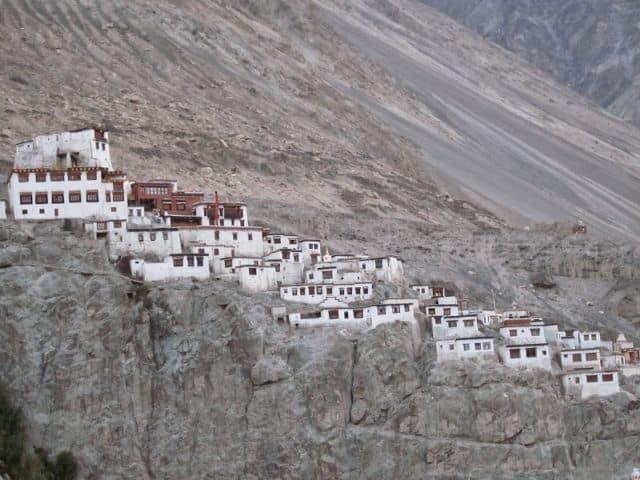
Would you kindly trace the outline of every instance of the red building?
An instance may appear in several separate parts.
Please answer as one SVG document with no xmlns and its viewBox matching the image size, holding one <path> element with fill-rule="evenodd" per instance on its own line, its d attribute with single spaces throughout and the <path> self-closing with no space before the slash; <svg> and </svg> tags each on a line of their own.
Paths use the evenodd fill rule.
<svg viewBox="0 0 640 480">
<path fill-rule="evenodd" d="M 137 182 L 132 185 L 132 202 L 143 205 L 147 211 L 157 210 L 163 213 L 182 215 L 191 215 L 194 205 L 204 200 L 204 193 L 200 192 L 191 192 L 179 191 L 175 180 L 152 180 L 147 182 Z"/>
</svg>

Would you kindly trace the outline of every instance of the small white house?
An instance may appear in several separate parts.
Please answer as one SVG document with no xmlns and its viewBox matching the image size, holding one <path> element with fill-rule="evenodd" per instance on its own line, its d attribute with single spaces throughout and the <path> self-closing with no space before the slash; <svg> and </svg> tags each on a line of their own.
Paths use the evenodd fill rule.
<svg viewBox="0 0 640 480">
<path fill-rule="evenodd" d="M 199 244 L 233 248 L 236 255 L 240 256 L 257 257 L 262 257 L 264 253 L 263 248 L 262 229 L 258 227 L 195 226 L 191 227 L 179 227 L 181 238 L 184 245 Z"/>
<path fill-rule="evenodd" d="M 303 262 L 307 267 L 319 263 L 321 260 L 321 244 L 320 240 L 314 239 L 306 239 L 298 241 L 298 246 L 301 252 Z"/>
<path fill-rule="evenodd" d="M 283 260 L 274 260 L 265 260 L 265 264 L 274 268 L 276 275 L 276 279 L 279 285 L 286 284 L 294 284 L 302 281 L 304 273 L 304 264 L 300 261 L 295 261 L 291 259 Z"/>
<path fill-rule="evenodd" d="M 601 363 L 600 350 L 596 348 L 586 349 L 564 350 L 560 351 L 560 363 L 562 370 L 566 371 L 580 369 L 586 369 L 599 370 L 601 367 Z"/>
<path fill-rule="evenodd" d="M 0 200 L 0 220 L 6 219 L 7 217 L 7 212 L 6 207 L 7 209 L 6 201 L 4 200 Z"/>
<path fill-rule="evenodd" d="M 121 256 L 131 255 L 142 256 L 153 255 L 162 258 L 166 257 L 172 254 L 177 254 L 182 253 L 182 246 L 178 229 L 171 227 L 161 227 L 157 228 L 152 226 L 137 228 L 129 230 L 124 228 L 124 224 L 119 224 L 116 222 L 111 222 L 106 224 L 109 228 L 113 225 L 114 227 L 107 232 L 107 236 L 109 247 L 109 254 L 111 259 L 115 259 Z"/>
<path fill-rule="evenodd" d="M 328 308 L 316 312 L 308 313 L 292 313 L 288 315 L 290 326 L 299 327 L 341 326 L 350 327 L 356 327 L 361 329 L 374 328 L 381 324 L 397 321 L 401 321 L 411 323 L 415 323 L 414 309 L 414 302 L 410 300 L 404 303 L 382 304 L 365 307 L 351 308 L 344 307 Z"/>
<path fill-rule="evenodd" d="M 501 318 L 497 312 L 492 310 L 482 310 L 477 312 L 477 318 L 481 321 L 483 325 L 490 326 L 500 324 Z"/>
<path fill-rule="evenodd" d="M 535 368 L 551 370 L 551 363 L 549 347 L 547 344 L 519 344 L 515 345 L 507 345 L 499 347 L 498 352 L 501 359 L 505 366 L 513 368 Z"/>
<path fill-rule="evenodd" d="M 116 234 L 122 235 L 126 230 L 127 220 L 113 220 L 95 221 L 91 221 L 85 221 L 83 224 L 85 232 L 89 233 L 94 240 L 100 238 L 109 238 Z"/>
<path fill-rule="evenodd" d="M 454 316 L 435 316 L 431 317 L 432 333 L 434 339 L 443 339 L 459 337 L 473 337 L 478 336 L 479 331 L 478 318 L 474 315 L 458 315 Z"/>
<path fill-rule="evenodd" d="M 204 279 L 209 278 L 209 266 L 206 256 L 190 254 L 177 254 L 166 257 L 163 262 L 147 262 L 141 259 L 134 259 L 130 261 L 130 267 L 133 278 L 142 281 L 164 281 L 182 278 L 189 278 Z"/>
<path fill-rule="evenodd" d="M 571 399 L 584 400 L 594 396 L 606 396 L 614 394 L 620 391 L 618 371 L 613 370 L 608 371 L 574 371 L 562 374 L 562 380 L 563 388 L 566 396 Z"/>
<path fill-rule="evenodd" d="M 269 266 L 241 265 L 236 269 L 240 285 L 243 290 L 250 292 L 261 292 L 275 290 L 277 289 L 276 273 L 274 268 Z"/>
<path fill-rule="evenodd" d="M 381 324 L 399 321 L 410 323 L 415 323 L 415 302 L 411 299 L 390 299 L 383 301 L 382 304 L 369 307 L 369 309 L 371 320 L 371 327 L 374 328 Z"/>
<path fill-rule="evenodd" d="M 369 282 L 365 283 L 360 283 L 336 285 L 332 284 L 303 284 L 285 285 L 280 287 L 280 297 L 285 301 L 310 304 L 319 304 L 331 297 L 336 299 L 341 302 L 350 303 L 357 301 L 363 301 L 371 299 L 373 295 L 373 285 Z"/>
<path fill-rule="evenodd" d="M 445 305 L 435 305 L 425 306 L 424 310 L 428 317 L 456 316 L 460 314 L 459 305 L 455 304 L 447 304 Z"/>
<path fill-rule="evenodd" d="M 298 239 L 297 235 L 279 234 L 274 233 L 274 234 L 265 235 L 263 245 L 263 254 L 267 255 L 272 252 L 283 248 L 298 249 Z"/>
<path fill-rule="evenodd" d="M 547 342 L 544 333 L 543 325 L 534 325 L 529 322 L 515 322 L 511 323 L 507 322 L 503 322 L 503 326 L 499 330 L 501 336 L 507 340 L 510 344 L 546 344 Z"/>
<path fill-rule="evenodd" d="M 231 257 L 223 258 L 215 257 L 213 261 L 213 271 L 217 277 L 233 278 L 237 278 L 237 271 L 238 267 L 247 265 L 252 266 L 259 266 L 263 264 L 261 258 L 244 256 L 238 256 L 236 257 Z"/>
<path fill-rule="evenodd" d="M 478 336 L 479 337 L 457 338 L 436 341 L 437 362 L 453 361 L 469 359 L 495 359 L 494 339 L 492 337 Z"/>
<path fill-rule="evenodd" d="M 345 284 L 362 283 L 368 281 L 364 278 L 363 274 L 358 271 L 339 271 L 336 266 L 325 266 L 306 271 L 305 274 L 305 283 L 310 284 L 323 284 L 327 283 L 336 284 Z"/>
</svg>

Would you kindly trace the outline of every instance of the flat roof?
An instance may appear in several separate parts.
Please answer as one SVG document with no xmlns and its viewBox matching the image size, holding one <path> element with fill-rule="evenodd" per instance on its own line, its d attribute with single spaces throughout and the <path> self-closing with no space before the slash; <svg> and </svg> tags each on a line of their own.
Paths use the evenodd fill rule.
<svg viewBox="0 0 640 480">
<path fill-rule="evenodd" d="M 506 348 L 513 348 L 532 347 L 549 347 L 548 343 L 544 342 L 546 343 L 530 344 L 505 344 Z"/>
</svg>

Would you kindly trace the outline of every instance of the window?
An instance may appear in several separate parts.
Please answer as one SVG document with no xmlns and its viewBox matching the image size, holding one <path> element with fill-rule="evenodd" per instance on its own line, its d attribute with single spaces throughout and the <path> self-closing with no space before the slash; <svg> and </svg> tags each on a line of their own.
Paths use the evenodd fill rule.
<svg viewBox="0 0 640 480">
<path fill-rule="evenodd" d="M 69 194 L 69 202 L 72 203 L 80 203 L 81 201 L 81 192 L 79 191 L 70 191 Z"/>
<path fill-rule="evenodd" d="M 24 209 L 22 211 L 22 215 L 26 215 L 28 212 L 28 210 Z"/>
<path fill-rule="evenodd" d="M 354 318 L 360 319 L 364 317 L 364 313 L 362 309 L 356 309 L 358 310 L 354 310 Z"/>
<path fill-rule="evenodd" d="M 99 142 L 95 142 L 96 148 L 98 151 L 100 147 L 100 146 Z"/>
<path fill-rule="evenodd" d="M 605 382 L 613 382 L 613 374 L 609 373 L 602 375 L 602 381 Z"/>
<path fill-rule="evenodd" d="M 294 260 L 295 262 L 299 262 L 299 254 L 294 254 Z"/>
<path fill-rule="evenodd" d="M 448 328 L 456 328 L 457 326 L 457 320 L 448 320 L 447 323 Z"/>
<path fill-rule="evenodd" d="M 392 313 L 394 313 L 395 314 L 400 313 L 400 306 L 395 305 L 393 306 L 392 307 Z"/>
<path fill-rule="evenodd" d="M 139 233 L 138 236 L 138 240 L 139 242 L 143 242 L 144 240 L 144 235 L 143 233 Z"/>
<path fill-rule="evenodd" d="M 281 244 L 281 238 L 279 237 L 275 237 L 273 241 L 274 244 Z"/>
<path fill-rule="evenodd" d="M 315 279 L 314 278 L 314 273 L 309 273 L 308 279 L 309 278 L 311 280 Z"/>
<path fill-rule="evenodd" d="M 36 204 L 47 204 L 48 202 L 48 193 L 46 192 L 36 192 L 35 196 L 35 200 Z"/>
<path fill-rule="evenodd" d="M 441 325 L 442 321 L 442 317 L 438 316 L 432 318 L 434 318 L 434 323 L 438 325 Z"/>
<path fill-rule="evenodd" d="M 323 291 L 323 287 L 316 287 L 316 292 L 318 295 L 322 295 Z"/>
<path fill-rule="evenodd" d="M 290 238 L 289 240 L 289 244 L 293 245 L 297 244 L 297 240 L 293 238 Z"/>
<path fill-rule="evenodd" d="M 591 340 L 594 341 L 598 340 L 597 339 L 597 334 L 592 334 L 591 336 Z"/>
<path fill-rule="evenodd" d="M 343 314 L 344 319 L 348 319 L 349 317 L 349 311 L 344 311 Z"/>
<path fill-rule="evenodd" d="M 253 267 L 250 267 L 249 270 L 249 275 L 255 276 L 256 274 L 257 276 L 257 268 Z"/>
<path fill-rule="evenodd" d="M 454 344 L 449 344 L 449 350 L 452 351 L 454 350 L 455 346 Z"/>
<path fill-rule="evenodd" d="M 513 349 L 509 351 L 509 355 L 511 359 L 517 359 L 521 358 L 521 353 L 519 349 Z"/>
<path fill-rule="evenodd" d="M 102 231 L 107 230 L 107 223 L 105 222 L 97 222 L 96 227 L 96 229 Z"/>
<path fill-rule="evenodd" d="M 306 287 L 300 287 L 300 295 L 306 295 L 305 290 L 306 292 L 305 288 Z"/>
<path fill-rule="evenodd" d="M 582 354 L 578 353 L 574 353 L 573 355 L 572 353 L 572 361 L 575 362 L 581 362 L 582 360 Z"/>
<path fill-rule="evenodd" d="M 435 315 L 436 311 L 436 309 L 432 307 L 428 309 L 428 314 L 431 315 Z"/>
<path fill-rule="evenodd" d="M 489 342 L 483 342 L 483 350 L 491 350 L 491 343 Z"/>
<path fill-rule="evenodd" d="M 580 377 L 575 377 L 575 382 L 576 384 L 580 384 Z"/>
<path fill-rule="evenodd" d="M 329 310 L 328 315 L 329 313 L 329 319 L 337 319 L 339 318 L 339 314 L 338 310 Z"/>
<path fill-rule="evenodd" d="M 168 232 L 164 232 L 162 233 L 163 239 L 164 240 L 168 240 Z"/>
<path fill-rule="evenodd" d="M 106 202 L 111 202 L 111 193 L 110 191 L 106 191 L 105 194 Z"/>
<path fill-rule="evenodd" d="M 404 305 L 404 310 L 405 312 L 409 312 L 410 310 L 410 305 L 406 304 L 408 305 Z"/>
<path fill-rule="evenodd" d="M 480 351 L 482 348 L 482 344 L 478 342 L 479 343 L 474 343 L 474 348 L 476 351 Z"/>
<path fill-rule="evenodd" d="M 50 172 L 50 177 L 51 181 L 64 181 L 64 171 L 54 171 Z"/>
<path fill-rule="evenodd" d="M 363 294 L 366 295 L 368 294 L 368 287 L 363 287 Z"/>
<path fill-rule="evenodd" d="M 531 328 L 530 330 L 531 336 L 540 336 L 541 333 L 540 328 Z"/>
<path fill-rule="evenodd" d="M 114 202 L 124 201 L 124 192 L 114 191 L 112 195 L 113 198 L 112 198 Z"/>
<path fill-rule="evenodd" d="M 232 234 L 233 240 L 238 240 L 238 234 L 237 232 L 233 232 Z"/>
<path fill-rule="evenodd" d="M 226 259 L 225 258 L 224 263 L 225 268 L 229 268 L 232 267 L 232 259 Z"/>
<path fill-rule="evenodd" d="M 311 286 L 308 287 L 309 295 L 315 295 L 315 288 Z"/>
<path fill-rule="evenodd" d="M 33 202 L 33 197 L 32 193 L 20 193 L 20 204 L 32 204 Z"/>
<path fill-rule="evenodd" d="M 381 269 L 383 266 L 383 260 L 381 259 L 376 259 L 375 262 L 375 268 L 377 269 Z"/>
<path fill-rule="evenodd" d="M 219 240 L 220 238 L 220 233 L 217 229 L 214 233 L 214 238 L 215 240 Z"/>
<path fill-rule="evenodd" d="M 533 358 L 537 357 L 537 349 L 535 348 L 526 348 L 526 357 L 529 358 Z"/>
<path fill-rule="evenodd" d="M 186 210 L 186 204 L 181 202 L 176 202 L 176 210 Z"/>
<path fill-rule="evenodd" d="M 150 239 L 151 241 L 155 241 L 156 239 L 156 234 L 155 232 L 151 232 L 150 235 Z"/>
<path fill-rule="evenodd" d="M 287 260 L 290 259 L 290 251 L 288 250 L 282 250 L 281 255 L 283 260 Z"/>
<path fill-rule="evenodd" d="M 35 174 L 36 182 L 46 182 L 46 173 L 37 173 Z"/>
<path fill-rule="evenodd" d="M 292 288 L 292 294 L 293 296 L 297 296 L 298 294 L 298 289 L 296 288 Z"/>
<path fill-rule="evenodd" d="M 598 375 L 587 375 L 586 378 L 586 382 L 589 383 L 597 383 L 598 381 Z"/>
<path fill-rule="evenodd" d="M 280 265 L 279 263 L 276 263 L 274 264 L 273 265 L 275 269 L 275 272 L 280 272 Z"/>
<path fill-rule="evenodd" d="M 29 181 L 29 173 L 25 172 L 22 172 L 18 174 L 18 181 L 21 183 L 25 183 Z"/>
<path fill-rule="evenodd" d="M 45 210 L 43 209 L 39 209 L 39 213 L 42 214 L 46 213 L 45 212 Z"/>
<path fill-rule="evenodd" d="M 253 236 L 252 233 L 248 233 L 248 240 L 251 241 L 253 240 Z"/>
<path fill-rule="evenodd" d="M 352 295 L 353 293 L 353 288 L 349 287 L 347 289 L 347 293 L 348 295 Z"/>
<path fill-rule="evenodd" d="M 589 340 L 589 336 L 588 334 L 584 334 L 583 337 L 585 341 Z"/>
<path fill-rule="evenodd" d="M 114 221 L 113 224 L 113 228 L 121 228 L 122 226 L 122 222 L 120 221 Z"/>
<path fill-rule="evenodd" d="M 451 308 L 444 308 L 443 310 L 443 314 L 446 315 L 451 315 Z"/>
<path fill-rule="evenodd" d="M 218 256 L 219 254 L 219 250 L 218 248 L 214 248 L 213 250 L 213 254 L 214 256 Z"/>
<path fill-rule="evenodd" d="M 192 256 L 187 256 L 187 264 L 189 267 L 193 267 L 194 265 L 194 257 Z"/>
<path fill-rule="evenodd" d="M 463 345 L 463 350 L 465 351 L 469 351 L 470 349 L 470 344 L 466 343 L 464 344 Z"/>
<path fill-rule="evenodd" d="M 333 294 L 333 290 L 332 287 L 327 287 L 326 291 L 327 295 L 331 295 Z"/>
<path fill-rule="evenodd" d="M 95 170 L 89 170 L 91 171 L 87 171 L 86 176 L 87 176 L 87 180 L 96 180 L 97 178 L 97 171 Z"/>
<path fill-rule="evenodd" d="M 597 361 L 597 353 L 595 352 L 588 352 L 590 353 L 586 353 L 585 358 L 586 356 L 586 361 Z"/>
<path fill-rule="evenodd" d="M 355 287 L 355 293 L 356 295 L 360 295 L 361 293 L 361 288 L 359 287 Z"/>
<path fill-rule="evenodd" d="M 473 327 L 475 323 L 475 321 L 471 319 L 467 319 L 463 321 L 465 327 Z"/>
<path fill-rule="evenodd" d="M 386 307 L 384 306 L 378 306 L 377 309 L 378 315 L 385 315 L 386 313 Z"/>
<path fill-rule="evenodd" d="M 81 172 L 77 171 L 69 171 L 68 174 L 68 180 L 71 181 L 80 181 L 81 179 Z"/>
<path fill-rule="evenodd" d="M 103 142 L 101 145 L 102 150 L 105 151 L 106 147 L 106 146 Z"/>
<path fill-rule="evenodd" d="M 517 335 L 517 331 L 516 329 L 513 329 L 509 330 L 509 336 L 512 337 L 516 337 Z"/>
<path fill-rule="evenodd" d="M 334 278 L 333 277 L 333 272 L 329 270 L 326 270 L 322 272 L 322 278 L 325 280 Z"/>
<path fill-rule="evenodd" d="M 173 266 L 176 267 L 182 267 L 184 262 L 183 261 L 183 257 L 173 257 Z"/>
<path fill-rule="evenodd" d="M 366 268 L 366 264 L 363 263 L 361 266 L 362 270 L 365 270 Z"/>
</svg>

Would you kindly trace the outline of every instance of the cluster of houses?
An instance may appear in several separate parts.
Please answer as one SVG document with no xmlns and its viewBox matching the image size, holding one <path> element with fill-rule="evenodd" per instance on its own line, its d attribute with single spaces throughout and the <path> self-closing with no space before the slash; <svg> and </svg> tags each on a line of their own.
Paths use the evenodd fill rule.
<svg viewBox="0 0 640 480">
<path fill-rule="evenodd" d="M 286 304 L 273 309 L 274 317 L 294 328 L 341 327 L 368 329 L 388 322 L 401 321 L 417 326 L 419 316 L 427 319 L 435 344 L 437 362 L 464 361 L 501 361 L 506 367 L 557 370 L 567 397 L 580 399 L 619 392 L 619 376 L 640 374 L 640 350 L 621 335 L 613 342 L 602 340 L 598 331 L 561 330 L 557 324 L 547 323 L 523 310 L 504 311 L 468 310 L 461 308 L 458 298 L 442 287 L 426 285 L 406 285 L 402 260 L 394 256 L 372 258 L 365 255 L 331 255 L 318 239 L 303 239 L 296 235 L 275 233 L 249 224 L 247 206 L 243 203 L 221 202 L 216 194 L 207 200 L 204 193 L 180 190 L 175 180 L 129 181 L 124 173 L 113 168 L 110 155 L 108 132 L 98 127 L 42 136 L 17 145 L 14 166 L 8 180 L 8 194 L 11 214 L 17 220 L 81 219 L 88 236 L 106 240 L 111 261 L 125 261 L 134 280 L 148 282 L 187 278 L 203 279 L 212 278 L 236 282 L 246 293 L 273 292 Z M 378 292 L 381 285 L 389 285 L 407 293 L 406 298 L 386 298 Z M 0 218 L 6 217 L 6 204 L 0 200 Z"/>
</svg>

